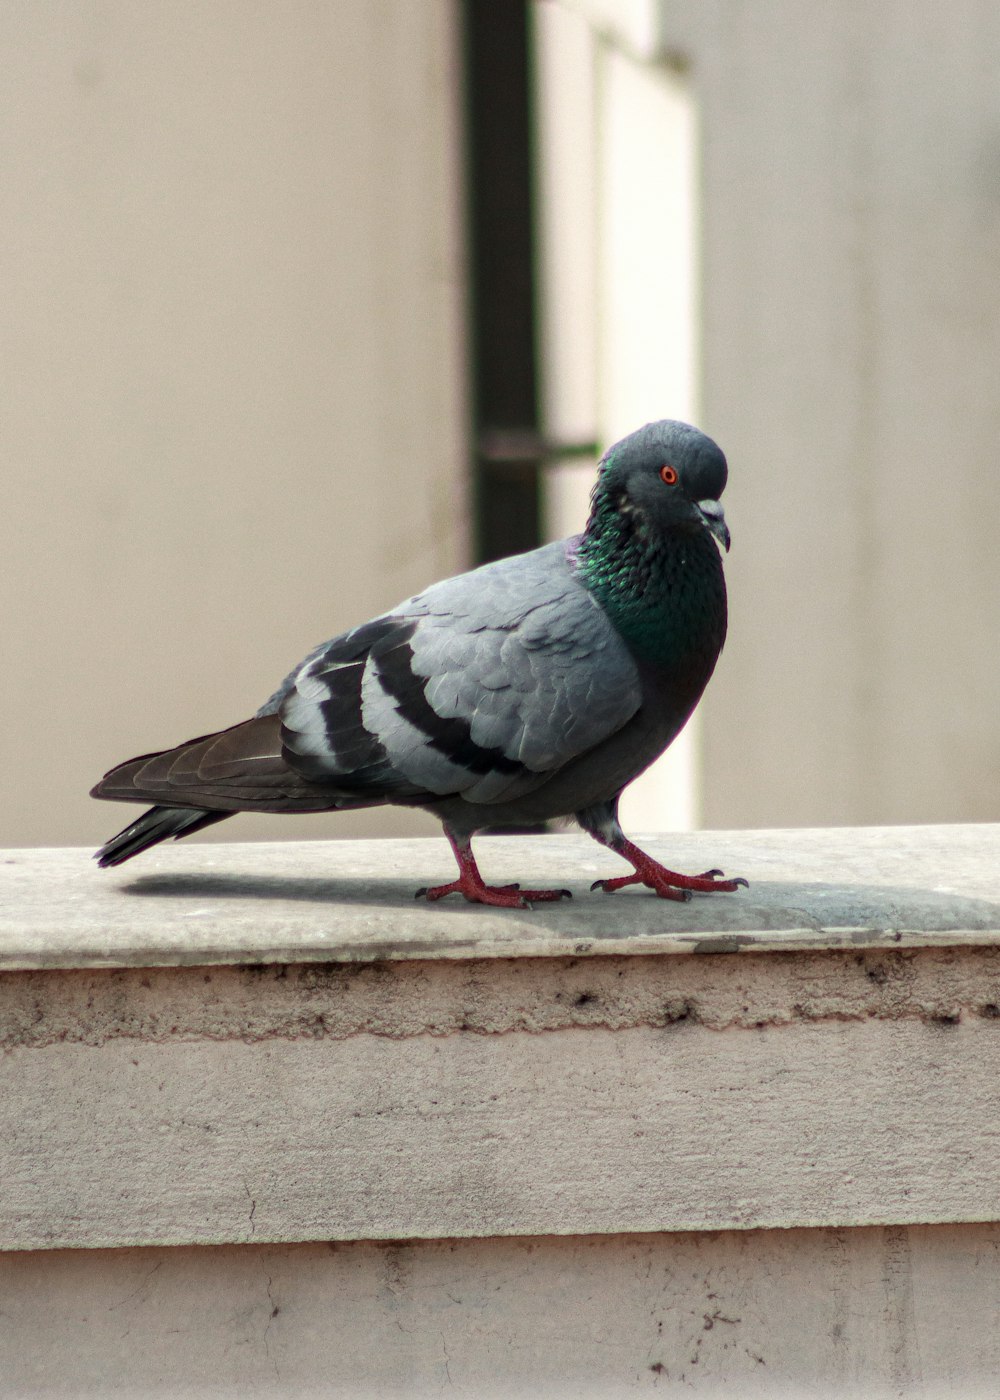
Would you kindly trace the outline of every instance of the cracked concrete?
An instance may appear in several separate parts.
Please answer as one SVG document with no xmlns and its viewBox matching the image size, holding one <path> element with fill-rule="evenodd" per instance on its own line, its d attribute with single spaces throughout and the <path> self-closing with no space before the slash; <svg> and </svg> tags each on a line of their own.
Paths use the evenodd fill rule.
<svg viewBox="0 0 1000 1400">
<path fill-rule="evenodd" d="M 265 1260 L 262 1255 L 261 1265 L 266 1281 L 266 1291 L 268 1314 L 261 1338 L 262 1343 L 267 1360 L 272 1367 L 276 1381 L 280 1382 L 281 1376 L 276 1357 L 272 1356 L 269 1341 L 269 1335 L 275 1320 L 281 1314 L 281 1308 L 275 1301 L 273 1294 L 273 1278 L 268 1272 Z"/>
<path fill-rule="evenodd" d="M 533 1033 L 273 1038 L 264 1040 L 126 1039 L 10 1048 L 0 1058 L 0 1248 L 115 1247 L 154 1244 L 422 1238 L 991 1220 L 1000 1192 L 995 1113 L 1000 1064 L 1000 1020 L 986 1015 L 941 1020 L 905 1017 L 813 1020 L 716 1030 L 689 1018 L 662 1026 L 573 1026 Z"/>
</svg>

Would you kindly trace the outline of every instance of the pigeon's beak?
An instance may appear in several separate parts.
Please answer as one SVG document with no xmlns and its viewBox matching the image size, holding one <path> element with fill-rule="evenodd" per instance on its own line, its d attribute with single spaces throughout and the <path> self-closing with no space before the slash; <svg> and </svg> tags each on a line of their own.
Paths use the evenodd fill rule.
<svg viewBox="0 0 1000 1400">
<path fill-rule="evenodd" d="M 707 499 L 697 503 L 697 508 L 710 532 L 714 535 L 724 549 L 728 552 L 730 548 L 730 534 L 726 523 L 722 506 L 718 500 Z"/>
</svg>

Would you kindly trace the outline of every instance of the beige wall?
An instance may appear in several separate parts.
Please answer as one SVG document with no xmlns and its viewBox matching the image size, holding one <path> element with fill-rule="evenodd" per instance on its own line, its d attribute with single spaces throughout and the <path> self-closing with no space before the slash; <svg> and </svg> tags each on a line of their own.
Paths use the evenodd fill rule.
<svg viewBox="0 0 1000 1400">
<path fill-rule="evenodd" d="M 136 810 L 90 802 L 86 790 L 112 762 L 246 717 L 310 645 L 465 563 L 462 347 L 455 17 L 449 0 L 414 5 L 370 0 L 145 5 L 41 0 L 0 10 L 5 79 L 0 91 L 2 346 L 6 391 L 0 429 L 6 505 L 0 517 L 0 600 L 4 637 L 0 764 L 5 775 L 1 843 L 96 842 Z M 296 836 L 413 829 L 425 819 L 380 815 L 294 823 Z M 289 834 L 280 821 L 245 818 L 222 830 L 230 837 Z"/>
<path fill-rule="evenodd" d="M 1000 665 L 994 640 L 1000 608 L 1000 475 L 995 464 L 1000 436 L 1000 86 L 1000 12 L 993 0 L 873 5 L 847 0 L 818 11 L 791 0 L 744 5 L 714 0 L 561 0 L 558 19 L 542 4 L 543 28 L 561 31 L 551 70 L 580 114 L 576 136 L 555 124 L 563 166 L 549 193 L 558 221 L 553 246 L 575 250 L 548 285 L 556 293 L 555 322 L 579 320 L 595 269 L 600 269 L 600 314 L 585 323 L 598 358 L 614 343 L 617 365 L 630 344 L 642 345 L 642 383 L 660 383 L 659 414 L 675 414 L 686 381 L 671 363 L 672 346 L 691 335 L 686 315 L 658 296 L 665 263 L 677 257 L 677 227 L 695 219 L 697 239 L 696 413 L 729 455 L 731 636 L 701 714 L 694 815 L 708 826 L 993 820 L 1000 812 Z M 698 191 L 692 216 L 687 178 L 667 148 L 666 115 L 637 120 L 631 141 L 610 108 L 624 85 L 686 93 L 692 103 Z M 632 150 L 643 153 L 646 196 L 634 214 L 663 236 L 616 258 L 606 208 Z M 549 381 L 556 423 L 577 421 L 584 370 L 564 354 Z M 606 410 L 615 378 L 605 363 L 591 400 Z M 598 173 L 610 150 L 620 152 L 614 179 Z M 658 307 L 660 339 L 647 337 L 648 309 Z M 631 294 L 637 282 L 649 292 L 646 307 Z M 649 126 L 661 126 L 659 152 Z M 668 795 L 658 809 L 671 822 Z"/>
<path fill-rule="evenodd" d="M 669 6 L 666 38 L 690 54 L 703 120 L 703 390 L 706 418 L 730 453 L 733 471 L 726 505 L 733 518 L 731 641 L 705 711 L 706 821 L 742 824 L 994 820 L 1000 811 L 1000 663 L 995 642 L 1000 604 L 1000 474 L 996 466 L 1000 425 L 1000 146 L 1000 11 L 992 0 L 959 0 L 955 5 L 846 3 L 817 9 L 779 0 L 751 7 L 698 3 Z"/>
</svg>

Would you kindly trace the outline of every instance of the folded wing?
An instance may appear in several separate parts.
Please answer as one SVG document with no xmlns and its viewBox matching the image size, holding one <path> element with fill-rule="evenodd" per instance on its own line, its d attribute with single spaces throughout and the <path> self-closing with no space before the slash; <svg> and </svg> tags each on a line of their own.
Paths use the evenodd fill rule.
<svg viewBox="0 0 1000 1400">
<path fill-rule="evenodd" d="M 642 699 L 637 667 L 620 637 L 578 579 L 561 543 L 442 582 L 386 615 L 319 648 L 269 703 L 280 711 L 282 744 L 289 764 L 315 782 L 404 802 L 458 795 L 477 803 L 502 803 L 541 786 L 555 771 L 611 736 L 634 716 Z"/>
</svg>

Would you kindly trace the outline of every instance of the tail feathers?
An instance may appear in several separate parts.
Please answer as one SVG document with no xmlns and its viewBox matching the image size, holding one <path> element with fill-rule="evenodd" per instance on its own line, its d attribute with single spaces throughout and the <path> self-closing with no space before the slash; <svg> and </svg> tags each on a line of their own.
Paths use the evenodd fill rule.
<svg viewBox="0 0 1000 1400">
<path fill-rule="evenodd" d="M 162 806 L 154 806 L 105 843 L 95 855 L 99 865 L 103 868 L 119 865 L 168 838 L 180 839 L 230 816 L 232 812 Z"/>
<path fill-rule="evenodd" d="M 308 812 L 382 804 L 386 800 L 383 791 L 346 791 L 309 779 L 286 762 L 281 735 L 281 720 L 277 714 L 268 714 L 159 752 L 138 756 L 114 767 L 91 791 L 93 798 L 156 804 L 102 846 L 96 857 L 102 867 L 118 865 L 165 839 L 184 837 L 239 811 Z"/>
</svg>

